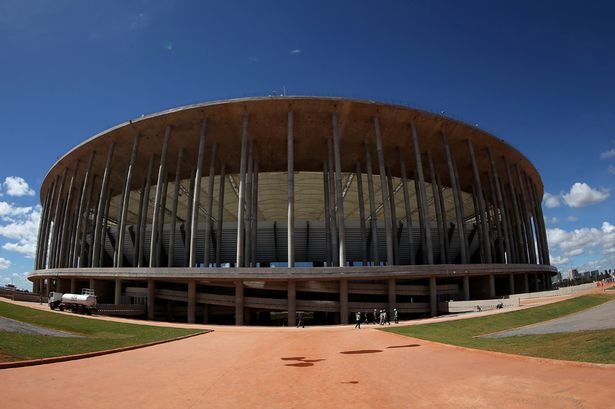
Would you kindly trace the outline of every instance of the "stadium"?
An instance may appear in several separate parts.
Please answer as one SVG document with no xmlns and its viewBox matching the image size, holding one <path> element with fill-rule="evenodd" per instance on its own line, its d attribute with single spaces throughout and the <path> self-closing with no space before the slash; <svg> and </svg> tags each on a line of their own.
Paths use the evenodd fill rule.
<svg viewBox="0 0 615 409">
<path fill-rule="evenodd" d="M 196 104 L 141 117 L 102 132 L 70 150 L 51 167 L 40 189 L 42 212 L 34 270 L 28 276 L 36 293 L 77 292 L 92 287 L 101 303 L 120 306 L 143 305 L 146 319 L 245 325 L 294 325 L 298 311 L 308 315 L 315 324 L 345 324 L 353 311 L 398 310 L 401 319 L 445 314 L 447 301 L 491 299 L 549 289 L 556 269 L 551 267 L 541 203 L 544 188 L 538 171 L 521 153 L 507 143 L 476 127 L 444 116 L 402 106 L 328 97 L 258 97 Z"/>
</svg>

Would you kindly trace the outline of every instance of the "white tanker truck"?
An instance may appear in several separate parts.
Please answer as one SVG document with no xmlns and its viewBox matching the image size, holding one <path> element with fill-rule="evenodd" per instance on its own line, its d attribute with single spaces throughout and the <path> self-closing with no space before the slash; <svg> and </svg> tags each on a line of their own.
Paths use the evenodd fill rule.
<svg viewBox="0 0 615 409">
<path fill-rule="evenodd" d="M 91 315 L 92 313 L 97 311 L 97 300 L 92 289 L 83 289 L 81 294 L 77 294 L 54 292 L 49 292 L 48 302 L 51 310 L 59 309 L 60 311 L 64 311 L 66 309 L 76 313 Z"/>
</svg>

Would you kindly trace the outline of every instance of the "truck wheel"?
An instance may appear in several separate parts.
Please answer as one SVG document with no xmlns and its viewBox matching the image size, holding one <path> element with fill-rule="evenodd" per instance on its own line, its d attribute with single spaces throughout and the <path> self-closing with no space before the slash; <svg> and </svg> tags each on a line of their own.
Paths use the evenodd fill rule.
<svg viewBox="0 0 615 409">
<path fill-rule="evenodd" d="M 60 306 L 59 309 L 60 311 L 64 311 L 64 306 Z"/>
</svg>

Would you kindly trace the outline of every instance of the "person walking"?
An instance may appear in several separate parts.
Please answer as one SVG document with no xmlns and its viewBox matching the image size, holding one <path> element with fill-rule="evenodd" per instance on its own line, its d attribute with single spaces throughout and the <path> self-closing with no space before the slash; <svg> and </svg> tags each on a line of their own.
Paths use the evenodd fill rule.
<svg viewBox="0 0 615 409">
<path fill-rule="evenodd" d="M 305 327 L 305 323 L 303 313 L 298 313 L 297 328 L 301 327 L 303 328 Z"/>
<path fill-rule="evenodd" d="M 356 312 L 355 317 L 356 322 L 355 327 L 360 329 L 361 327 L 361 314 L 360 312 Z"/>
<path fill-rule="evenodd" d="M 378 314 L 376 309 L 374 309 L 373 314 L 373 323 L 375 326 L 378 322 Z"/>
<path fill-rule="evenodd" d="M 394 323 L 397 324 L 399 323 L 398 316 L 398 312 L 396 308 L 395 307 L 393 311 Z"/>
<path fill-rule="evenodd" d="M 382 325 L 385 325 L 385 323 L 389 325 L 390 325 L 390 322 L 388 318 L 388 314 L 387 314 L 386 310 L 383 310 L 382 314 L 381 314 L 383 318 L 382 319 Z"/>
</svg>

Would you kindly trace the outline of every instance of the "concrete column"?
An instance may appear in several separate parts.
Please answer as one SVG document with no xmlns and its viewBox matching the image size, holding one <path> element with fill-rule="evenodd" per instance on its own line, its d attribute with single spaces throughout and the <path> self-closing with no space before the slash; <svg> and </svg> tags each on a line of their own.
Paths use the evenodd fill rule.
<svg viewBox="0 0 615 409">
<path fill-rule="evenodd" d="M 528 194 L 528 198 L 530 202 L 530 227 L 533 219 L 534 224 L 534 228 L 536 244 L 537 256 L 537 264 L 543 264 L 543 251 L 542 247 L 543 243 L 542 239 L 541 234 L 540 224 L 537 218 L 538 213 L 536 209 L 537 205 L 537 201 L 533 190 L 531 181 L 525 172 L 522 172 L 525 179 Z"/>
<path fill-rule="evenodd" d="M 94 242 L 93 246 L 94 250 L 92 264 L 93 267 L 100 267 L 100 249 L 101 243 L 104 243 L 104 238 L 101 237 L 103 220 L 102 216 L 107 203 L 107 189 L 109 182 L 111 167 L 111 163 L 113 156 L 115 143 L 113 140 L 109 146 L 101 188 L 101 193 L 98 204 L 97 216 L 94 233 Z"/>
<path fill-rule="evenodd" d="M 48 188 L 45 194 L 45 197 L 41 213 L 39 224 L 37 241 L 37 245 L 35 263 L 35 269 L 41 269 L 41 259 L 42 257 L 41 252 L 43 245 L 42 239 L 44 236 L 43 230 L 46 223 L 47 216 L 49 208 L 49 200 L 51 196 L 52 187 Z M 33 292 L 34 292 L 36 282 L 33 285 Z"/>
<path fill-rule="evenodd" d="M 165 184 L 164 180 L 166 173 L 166 162 L 168 154 L 168 147 L 171 134 L 171 127 L 169 124 L 166 128 L 160 159 L 157 181 L 156 191 L 154 201 L 150 247 L 149 267 L 157 267 L 159 241 L 159 237 L 164 233 L 158 231 L 159 227 L 159 220 L 163 215 L 164 208 L 161 205 L 163 188 Z"/>
<path fill-rule="evenodd" d="M 96 181 L 97 177 L 94 175 L 92 178 L 92 187 L 89 192 L 84 209 L 85 211 L 83 222 L 83 230 L 81 234 L 80 240 L 79 263 L 80 268 L 87 267 L 91 266 L 91 245 L 89 249 L 86 248 L 86 241 L 88 232 L 91 233 L 91 229 L 93 224 L 90 219 L 90 213 L 92 212 L 91 203 L 96 203 L 98 199 L 94 200 L 94 189 L 96 185 Z"/>
<path fill-rule="evenodd" d="M 428 217 L 427 208 L 425 186 L 422 161 L 420 148 L 418 140 L 418 137 L 415 125 L 412 122 L 411 127 L 411 141 L 415 155 L 416 169 L 416 179 L 418 187 L 418 195 L 420 203 L 419 207 L 420 219 L 425 227 L 424 229 L 423 238 L 425 244 L 426 258 L 426 264 L 434 264 L 431 231 L 431 224 Z"/>
<path fill-rule="evenodd" d="M 393 247 L 394 258 L 393 258 L 395 266 L 400 264 L 399 255 L 399 251 L 398 228 L 396 211 L 395 198 L 395 192 L 393 184 L 393 176 L 390 168 L 387 168 L 387 187 L 389 194 L 391 222 L 391 228 Z"/>
<path fill-rule="evenodd" d="M 488 154 L 491 166 L 491 172 L 493 181 L 495 186 L 495 190 L 497 198 L 498 204 L 498 208 L 502 222 L 501 223 L 504 235 L 504 243 L 503 247 L 508 259 L 508 263 L 511 263 L 511 240 L 506 221 L 508 216 L 504 210 L 504 206 L 501 188 L 498 174 L 497 169 L 493 155 L 491 147 L 488 147 Z"/>
<path fill-rule="evenodd" d="M 326 159 L 323 163 L 323 182 L 324 204 L 325 236 L 326 250 L 325 255 L 327 266 L 333 265 L 332 260 L 332 238 L 334 231 L 331 225 L 331 220 L 330 209 L 331 207 L 329 195 L 329 189 L 328 166 Z"/>
<path fill-rule="evenodd" d="M 147 282 L 148 286 L 147 287 L 147 319 L 150 320 L 154 320 L 155 304 L 155 283 L 153 279 L 148 279 Z"/>
<path fill-rule="evenodd" d="M 245 205 L 244 220 L 244 244 L 242 248 L 243 250 L 243 266 L 250 267 L 251 255 L 251 242 L 252 236 L 251 231 L 252 203 L 253 194 L 252 187 L 253 182 L 254 150 L 254 141 L 249 141 L 248 146 L 247 167 L 246 172 L 245 197 L 244 201 Z M 249 314 L 247 314 L 245 319 L 249 319 Z"/>
<path fill-rule="evenodd" d="M 244 325 L 244 289 L 242 281 L 236 281 L 235 284 L 235 325 Z"/>
<path fill-rule="evenodd" d="M 359 208 L 360 228 L 361 242 L 361 249 L 362 263 L 364 266 L 367 264 L 368 256 L 368 252 L 366 238 L 365 212 L 365 208 L 363 190 L 362 173 L 361 169 L 360 162 L 357 162 L 356 167 L 356 177 L 357 189 Z"/>
<path fill-rule="evenodd" d="M 114 304 L 119 305 L 117 304 L 121 304 L 122 283 L 122 280 L 119 279 L 115 279 L 114 298 Z M 71 288 L 72 286 L 72 281 L 71 283 Z"/>
<path fill-rule="evenodd" d="M 242 140 L 241 148 L 240 171 L 240 177 L 237 218 L 238 218 L 236 256 L 236 267 L 244 267 L 244 214 L 246 182 L 246 175 L 248 139 L 248 113 L 244 112 L 243 117 Z M 242 297 L 241 318 L 241 324 L 243 324 L 243 299 Z M 243 285 L 241 288 L 243 293 Z"/>
<path fill-rule="evenodd" d="M 508 160 L 506 156 L 502 156 L 504 162 L 510 193 L 513 210 L 514 224 L 514 229 L 513 229 L 516 239 L 517 253 L 519 257 L 518 261 L 522 263 L 527 263 L 527 254 L 525 250 L 527 247 L 523 237 L 521 216 L 517 202 L 517 197 L 514 183 L 512 177 Z"/>
<path fill-rule="evenodd" d="M 68 263 L 66 262 L 65 257 L 69 241 L 70 241 L 70 234 L 69 227 L 70 211 L 72 207 L 73 194 L 75 187 L 75 182 L 80 163 L 80 161 L 76 159 L 73 169 L 69 184 L 68 194 L 66 202 L 61 230 L 61 238 L 58 267 L 68 267 Z"/>
<path fill-rule="evenodd" d="M 523 292 L 525 293 L 529 293 L 530 292 L 529 283 L 529 278 L 528 273 L 524 273 L 523 275 L 524 283 L 524 288 Z"/>
<path fill-rule="evenodd" d="M 540 287 L 539 278 L 539 274 L 537 273 L 535 273 L 533 274 L 534 278 L 534 291 L 537 292 L 541 290 Z"/>
<path fill-rule="evenodd" d="M 379 266 L 378 238 L 377 235 L 377 220 L 375 198 L 375 192 L 373 180 L 373 176 L 370 151 L 369 146 L 365 143 L 366 167 L 368 186 L 368 191 L 370 207 L 370 227 L 371 233 L 372 255 L 372 261 Z"/>
<path fill-rule="evenodd" d="M 387 281 L 388 304 L 388 313 L 392 318 L 393 312 L 393 311 L 396 307 L 397 302 L 396 295 L 396 279 L 394 278 L 388 278 Z"/>
<path fill-rule="evenodd" d="M 548 245 L 545 226 L 544 221 L 544 217 L 542 212 L 541 201 L 537 194 L 536 187 L 533 183 L 530 183 L 530 188 L 534 197 L 536 214 L 535 212 L 535 220 L 537 223 L 537 232 L 539 232 L 538 236 L 541 238 L 542 244 L 541 248 L 542 252 L 542 259 L 541 264 L 550 264 L 550 258 L 548 249 Z"/>
<path fill-rule="evenodd" d="M 391 222 L 390 194 L 388 186 L 385 168 L 385 163 L 378 117 L 374 117 L 373 122 L 375 133 L 377 156 L 378 161 L 381 185 L 381 190 L 383 207 L 387 257 L 387 265 L 394 265 L 394 249 Z"/>
<path fill-rule="evenodd" d="M 341 157 L 338 126 L 337 114 L 334 112 L 332 115 L 333 143 L 335 167 L 335 179 L 337 199 L 337 211 L 338 233 L 339 257 L 339 266 L 345 266 L 346 261 L 345 250 L 345 236 L 344 203 L 341 169 Z"/>
<path fill-rule="evenodd" d="M 442 225 L 444 240 L 444 250 L 443 248 L 444 255 L 443 259 L 445 260 L 444 263 L 448 263 L 449 257 L 449 252 L 448 229 L 448 225 L 446 212 L 446 208 L 443 196 L 442 189 L 442 185 L 440 177 L 436 174 L 437 191 L 440 204 L 440 212 L 442 219 Z"/>
<path fill-rule="evenodd" d="M 84 220 L 87 216 L 86 210 L 89 206 L 89 203 L 86 206 L 86 201 L 89 202 L 90 193 L 92 189 L 92 165 L 97 151 L 92 151 L 89 158 L 83 182 L 81 195 L 78 209 L 76 226 L 75 230 L 76 234 L 73 252 L 73 264 L 76 268 L 78 265 L 78 260 L 81 253 L 81 243 L 80 239 L 83 228 Z"/>
<path fill-rule="evenodd" d="M 448 138 L 446 134 L 443 132 L 441 133 L 449 171 L 449 175 L 451 183 L 451 187 L 453 188 L 453 196 L 455 204 L 457 230 L 460 243 L 460 255 L 462 264 L 467 264 L 469 261 L 468 247 L 465 232 L 465 221 L 463 205 L 458 179 L 458 173 L 453 161 L 454 160 L 449 147 Z"/>
<path fill-rule="evenodd" d="M 485 200 L 483 194 L 483 188 L 477 164 L 472 142 L 469 138 L 467 141 L 471 160 L 474 183 L 476 187 L 477 199 L 480 217 L 479 222 L 483 238 L 482 242 L 485 255 L 485 263 L 493 263 L 493 260 L 491 252 L 491 248 L 488 242 L 489 232 L 489 227 L 486 218 Z"/>
<path fill-rule="evenodd" d="M 188 300 L 187 321 L 189 323 L 195 323 L 196 307 L 196 281 L 191 279 L 188 283 L 188 292 L 187 296 Z"/>
<path fill-rule="evenodd" d="M 255 158 L 254 165 L 253 175 L 252 190 L 252 203 L 250 223 L 250 231 L 251 235 L 250 240 L 250 257 L 250 266 L 255 268 L 256 264 L 257 236 L 258 212 L 258 173 L 259 171 L 258 166 L 258 162 Z"/>
<path fill-rule="evenodd" d="M 205 144 L 205 138 L 207 130 L 207 119 L 204 119 L 201 127 L 198 152 L 197 163 L 194 178 L 194 191 L 192 197 L 192 206 L 191 223 L 189 245 L 189 267 L 195 267 L 197 260 L 197 244 L 198 222 L 200 207 L 200 202 L 201 182 L 203 167 L 203 160 Z"/>
<path fill-rule="evenodd" d="M 336 212 L 336 200 L 333 152 L 333 147 L 330 137 L 327 141 L 328 148 L 327 175 L 328 197 L 329 219 L 331 252 L 332 258 L 332 265 L 339 266 L 339 255 L 338 230 L 337 226 L 338 224 Z"/>
<path fill-rule="evenodd" d="M 70 281 L 70 293 L 74 294 L 76 291 L 76 280 L 75 278 L 71 278 Z"/>
<path fill-rule="evenodd" d="M 171 221 L 169 244 L 168 257 L 168 267 L 174 267 L 175 248 L 175 244 L 177 223 L 177 214 L 181 180 L 180 178 L 184 152 L 184 148 L 181 148 L 178 153 L 175 173 L 174 188 L 172 208 Z"/>
<path fill-rule="evenodd" d="M 400 148 L 399 150 L 400 167 L 401 175 L 403 192 L 405 217 L 407 227 L 408 243 L 409 260 L 411 265 L 416 265 L 416 260 L 415 253 L 413 247 L 412 221 L 407 178 L 405 158 L 403 152 Z"/>
<path fill-rule="evenodd" d="M 216 238 L 217 242 L 216 249 L 216 265 L 221 268 L 221 247 L 223 242 L 222 240 L 223 226 L 224 204 L 225 173 L 225 164 L 221 162 L 219 181 L 218 209 L 217 220 Z"/>
<path fill-rule="evenodd" d="M 515 294 L 515 287 L 514 276 L 513 274 L 509 274 L 509 293 L 511 294 Z"/>
<path fill-rule="evenodd" d="M 523 220 L 525 228 L 525 235 L 529 259 L 528 262 L 535 265 L 537 262 L 536 245 L 534 239 L 534 232 L 531 221 L 532 206 L 529 192 L 526 186 L 525 180 L 522 176 L 520 168 L 515 165 L 516 174 L 518 179 L 520 195 L 521 212 L 523 216 Z"/>
<path fill-rule="evenodd" d="M 112 194 L 111 186 L 109 183 L 105 192 L 104 193 L 108 200 L 105 201 L 105 205 L 104 210 L 102 227 L 100 232 L 100 236 L 101 240 L 98 252 L 99 254 L 99 266 L 104 267 L 105 241 L 108 235 L 108 230 L 109 212 Z M 115 249 L 112 248 L 112 254 L 114 254 Z"/>
<path fill-rule="evenodd" d="M 437 315 L 438 304 L 437 303 L 437 287 L 436 278 L 433 276 L 429 278 L 429 283 L 430 305 L 430 314 L 432 317 Z"/>
<path fill-rule="evenodd" d="M 58 182 L 58 177 L 56 176 L 48 190 L 50 196 L 43 213 L 43 217 L 42 219 L 43 223 L 39 235 L 38 241 L 40 245 L 40 251 L 38 259 L 38 269 L 42 269 L 46 268 L 47 260 L 47 247 L 50 230 L 52 210 Z M 39 287 L 39 293 L 40 291 L 40 285 Z"/>
<path fill-rule="evenodd" d="M 494 274 L 490 274 L 488 277 L 489 281 L 489 296 L 490 298 L 494 298 L 496 297 L 495 282 L 495 278 Z"/>
<path fill-rule="evenodd" d="M 213 210 L 213 202 L 215 175 L 215 166 L 217 151 L 217 145 L 215 142 L 212 147 L 212 152 L 211 157 L 208 183 L 207 202 L 205 224 L 204 256 L 204 266 L 209 268 L 210 260 L 210 249 L 211 233 L 213 222 L 212 218 Z"/>
<path fill-rule="evenodd" d="M 339 287 L 340 317 L 340 324 L 344 325 L 348 324 L 349 311 L 348 302 L 348 279 L 342 278 L 339 283 Z"/>
<path fill-rule="evenodd" d="M 51 242 L 49 250 L 49 262 L 50 268 L 57 268 L 55 255 L 60 232 L 61 204 L 63 197 L 64 183 L 66 178 L 67 170 L 65 167 L 60 178 L 60 183 L 58 193 L 56 199 L 55 208 L 53 216 L 53 228 L 51 236 Z"/>
<path fill-rule="evenodd" d="M 287 297 L 288 307 L 287 305 L 288 313 L 288 326 L 296 326 L 296 282 L 289 279 L 287 286 Z"/>
<path fill-rule="evenodd" d="M 193 176 L 195 172 L 194 168 L 190 168 L 190 176 L 189 192 L 187 200 L 186 218 L 186 222 L 184 224 L 184 230 L 185 228 L 183 239 L 184 237 L 184 267 L 190 267 L 190 249 L 192 234 L 192 223 L 193 209 L 195 189 L 195 179 Z M 197 225 L 198 223 L 198 215 L 197 217 Z"/>
<path fill-rule="evenodd" d="M 287 257 L 288 263 L 288 267 L 294 267 L 295 259 L 294 237 L 295 233 L 294 206 L 294 149 L 293 118 L 293 112 L 289 112 L 287 122 L 287 175 L 287 243 L 288 253 Z M 290 299 L 289 301 L 289 324 L 290 322 Z M 289 296 L 290 294 L 290 282 L 289 283 Z M 293 322 L 295 317 L 293 313 Z"/>
<path fill-rule="evenodd" d="M 426 153 L 430 175 L 436 218 L 439 233 L 440 249 L 440 263 L 445 264 L 447 259 L 446 257 L 447 239 L 447 231 L 443 216 L 441 200 L 440 196 L 441 194 L 434 169 L 432 158 L 430 153 L 428 150 Z"/>
<path fill-rule="evenodd" d="M 149 205 L 149 197 L 152 181 L 152 177 L 155 155 L 152 155 L 149 162 L 147 174 L 143 191 L 142 201 L 140 210 L 139 225 L 137 228 L 137 240 L 138 244 L 136 253 L 136 261 L 134 264 L 135 267 L 143 267 L 143 263 L 144 257 L 143 257 L 145 245 L 145 232 L 147 224 L 147 217 Z"/>
<path fill-rule="evenodd" d="M 130 199 L 131 183 L 134 171 L 134 165 L 138 150 L 138 143 L 141 135 L 137 133 L 134 138 L 131 151 L 131 155 L 128 163 L 122 196 L 119 226 L 118 227 L 117 243 L 114 267 L 123 267 L 123 257 L 126 223 L 127 213 Z"/>
<path fill-rule="evenodd" d="M 470 288 L 469 281 L 470 277 L 466 275 L 464 276 L 463 277 L 463 289 L 464 299 L 465 301 L 469 301 L 470 299 Z"/>
</svg>

